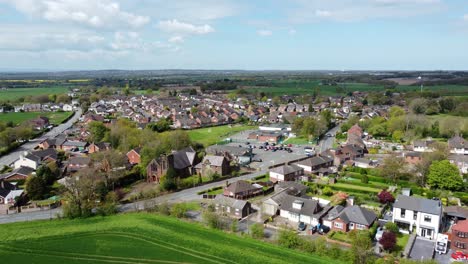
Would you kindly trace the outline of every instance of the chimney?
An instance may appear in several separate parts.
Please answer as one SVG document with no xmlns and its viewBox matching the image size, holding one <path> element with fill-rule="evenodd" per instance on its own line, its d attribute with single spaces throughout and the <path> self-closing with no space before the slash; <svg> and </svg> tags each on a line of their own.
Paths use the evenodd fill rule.
<svg viewBox="0 0 468 264">
<path fill-rule="evenodd" d="M 348 207 L 349 206 L 354 206 L 354 196 L 349 196 L 346 201 Z"/>
</svg>

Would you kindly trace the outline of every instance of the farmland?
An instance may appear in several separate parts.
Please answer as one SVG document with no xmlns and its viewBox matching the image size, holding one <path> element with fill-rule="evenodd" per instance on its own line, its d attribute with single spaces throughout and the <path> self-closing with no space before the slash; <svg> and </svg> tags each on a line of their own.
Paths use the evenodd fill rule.
<svg viewBox="0 0 468 264">
<path fill-rule="evenodd" d="M 221 231 L 208 229 L 198 224 L 185 222 L 174 218 L 163 216 L 141 213 L 74 220 L 59 220 L 30 222 L 0 225 L 0 255 L 5 263 L 31 263 L 32 258 L 37 263 L 178 263 L 330 263 L 331 260 L 287 249 L 280 248 L 275 245 L 254 240 L 249 238 L 226 234 Z"/>
<path fill-rule="evenodd" d="M 57 125 L 61 123 L 69 117 L 72 113 L 73 112 L 15 112 L 13 113 L 6 113 L 0 114 L 0 121 L 8 122 L 12 122 L 17 125 L 26 121 L 36 118 L 40 116 L 44 116 L 49 118 L 51 124 L 53 124 Z"/>
<path fill-rule="evenodd" d="M 256 128 L 255 126 L 237 125 L 225 125 L 221 126 L 196 129 L 188 131 L 189 136 L 192 141 L 199 142 L 205 146 L 209 146 L 215 144 L 236 133 L 247 130 Z"/>
<path fill-rule="evenodd" d="M 13 101 L 18 99 L 22 97 L 31 96 L 41 95 L 60 94 L 66 93 L 68 92 L 68 88 L 64 86 L 53 86 L 49 87 L 26 88 L 15 88 L 5 89 L 7 90 L 0 89 L 0 102 L 3 101 Z"/>
</svg>

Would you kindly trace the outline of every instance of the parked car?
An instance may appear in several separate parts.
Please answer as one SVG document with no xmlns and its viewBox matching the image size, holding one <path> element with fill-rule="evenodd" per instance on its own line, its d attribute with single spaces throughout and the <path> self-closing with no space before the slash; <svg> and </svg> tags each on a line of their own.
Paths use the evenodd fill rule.
<svg viewBox="0 0 468 264">
<path fill-rule="evenodd" d="M 261 145 L 260 144 L 259 149 L 263 149 L 263 146 Z"/>
<path fill-rule="evenodd" d="M 451 256 L 454 260 L 460 261 L 464 260 L 468 260 L 468 254 L 464 254 L 464 253 L 460 251 L 455 251 L 457 252 L 452 253 Z"/>
<path fill-rule="evenodd" d="M 308 229 L 310 230 L 310 234 L 313 234 L 317 232 L 317 226 L 312 226 Z"/>
<path fill-rule="evenodd" d="M 304 222 L 300 222 L 298 226 L 298 231 L 304 231 L 305 230 L 307 226 Z"/>
<path fill-rule="evenodd" d="M 322 235 L 328 233 L 330 231 L 330 227 L 322 225 L 318 226 L 318 233 Z"/>
<path fill-rule="evenodd" d="M 378 227 L 375 237 L 375 240 L 378 241 L 382 238 L 384 231 L 382 227 Z"/>
</svg>

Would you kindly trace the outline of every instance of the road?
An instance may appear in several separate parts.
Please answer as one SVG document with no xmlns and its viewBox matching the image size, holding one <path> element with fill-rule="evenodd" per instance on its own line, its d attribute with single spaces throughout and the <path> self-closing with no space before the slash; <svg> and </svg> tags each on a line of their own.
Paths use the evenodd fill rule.
<svg viewBox="0 0 468 264">
<path fill-rule="evenodd" d="M 59 208 L 54 208 L 56 209 L 40 211 L 24 213 L 13 214 L 5 215 L 0 215 L 0 224 L 10 223 L 17 222 L 21 222 L 37 220 L 45 220 L 55 218 L 57 217 L 57 214 L 61 214 L 63 209 Z"/>
<path fill-rule="evenodd" d="M 34 149 L 40 142 L 48 138 L 52 138 L 58 135 L 63 133 L 66 129 L 70 128 L 79 118 L 82 114 L 82 109 L 78 108 L 72 118 L 71 118 L 65 123 L 58 125 L 48 132 L 42 135 L 41 137 L 33 139 L 26 143 L 22 145 L 8 154 L 4 155 L 0 157 L 0 167 L 3 167 L 5 165 L 9 166 L 13 163 L 18 159 L 19 159 L 19 155 L 25 151 L 30 151 Z"/>
<path fill-rule="evenodd" d="M 340 128 L 340 125 L 338 125 L 333 128 L 329 130 L 326 134 L 329 134 L 333 136 L 331 137 L 325 137 L 321 140 L 320 141 L 318 146 L 319 148 L 319 152 L 317 153 L 321 153 L 329 149 L 333 148 L 333 142 L 334 144 L 336 134 Z"/>
</svg>

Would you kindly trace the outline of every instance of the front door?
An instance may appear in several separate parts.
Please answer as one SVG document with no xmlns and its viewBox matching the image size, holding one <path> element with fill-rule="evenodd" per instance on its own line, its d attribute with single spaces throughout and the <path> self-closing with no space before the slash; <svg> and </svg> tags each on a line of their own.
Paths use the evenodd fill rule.
<svg viewBox="0 0 468 264">
<path fill-rule="evenodd" d="M 432 239 L 432 231 L 431 229 L 421 228 L 421 236 L 423 237 Z"/>
<path fill-rule="evenodd" d="M 426 236 L 426 229 L 422 228 L 421 229 L 421 236 L 424 237 Z"/>
</svg>

